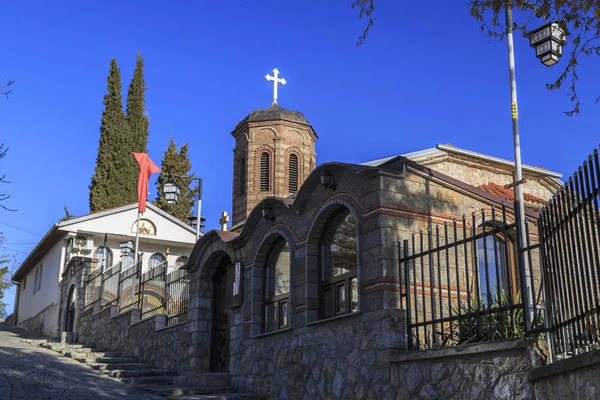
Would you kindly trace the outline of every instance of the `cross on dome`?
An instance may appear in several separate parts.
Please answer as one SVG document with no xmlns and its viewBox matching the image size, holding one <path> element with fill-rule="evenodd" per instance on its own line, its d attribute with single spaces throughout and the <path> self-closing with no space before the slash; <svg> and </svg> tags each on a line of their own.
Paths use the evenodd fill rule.
<svg viewBox="0 0 600 400">
<path fill-rule="evenodd" d="M 277 104 L 278 92 L 278 84 L 285 85 L 287 81 L 283 78 L 278 78 L 279 74 L 279 72 L 277 68 L 276 67 L 273 71 L 273 76 L 272 76 L 268 74 L 264 78 L 268 81 L 273 81 L 274 89 L 273 98 L 274 96 L 273 104 Z"/>
</svg>

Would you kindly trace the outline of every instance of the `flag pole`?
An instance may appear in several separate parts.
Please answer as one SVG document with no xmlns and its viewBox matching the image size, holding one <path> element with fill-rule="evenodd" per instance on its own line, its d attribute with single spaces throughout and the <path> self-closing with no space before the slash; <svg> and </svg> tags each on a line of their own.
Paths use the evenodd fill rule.
<svg viewBox="0 0 600 400">
<path fill-rule="evenodd" d="M 136 238 L 135 247 L 134 262 L 134 266 L 137 270 L 133 276 L 132 284 L 132 288 L 131 292 L 132 292 L 131 300 L 132 308 L 135 304 L 135 298 L 136 290 L 135 292 L 136 284 L 136 276 L 139 272 L 141 280 L 141 269 L 138 265 L 139 251 L 138 252 L 139 240 L 139 226 L 141 213 L 138 208 L 136 227 Z M 139 297 L 139 292 L 138 295 Z"/>
<path fill-rule="evenodd" d="M 136 235 L 135 250 L 134 265 L 136 265 L 138 261 L 138 257 L 139 253 L 138 249 L 139 243 L 139 227 L 141 212 L 140 213 L 138 209 L 136 228 Z"/>
</svg>

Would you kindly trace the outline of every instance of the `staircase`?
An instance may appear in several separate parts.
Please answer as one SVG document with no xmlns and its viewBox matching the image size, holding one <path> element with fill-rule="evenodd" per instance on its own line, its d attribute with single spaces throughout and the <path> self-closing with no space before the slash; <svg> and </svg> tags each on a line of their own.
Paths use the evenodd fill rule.
<svg viewBox="0 0 600 400">
<path fill-rule="evenodd" d="M 83 363 L 98 371 L 144 391 L 173 400 L 259 400 L 264 400 L 262 396 L 244 393 L 237 393 L 232 389 L 230 375 L 226 373 L 207 373 L 200 377 L 201 386 L 187 386 L 182 384 L 184 378 L 177 375 L 177 371 L 156 368 L 152 365 L 138 362 L 136 358 L 122 357 L 119 353 L 86 347 L 82 344 L 71 344 L 48 340 L 25 339 L 21 341 L 46 348 Z"/>
</svg>

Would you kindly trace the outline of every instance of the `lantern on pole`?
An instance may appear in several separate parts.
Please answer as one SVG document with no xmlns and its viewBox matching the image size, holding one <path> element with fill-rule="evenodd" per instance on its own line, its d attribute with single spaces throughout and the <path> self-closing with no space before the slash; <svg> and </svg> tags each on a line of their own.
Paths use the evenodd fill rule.
<svg viewBox="0 0 600 400">
<path fill-rule="evenodd" d="M 173 182 L 172 181 L 168 181 L 163 187 L 163 192 L 165 196 L 165 200 L 166 200 L 168 204 L 177 204 L 179 195 L 180 195 L 180 190 L 178 186 Z"/>
<path fill-rule="evenodd" d="M 536 57 L 545 65 L 549 67 L 557 63 L 562 55 L 563 55 L 562 48 L 566 43 L 566 39 L 564 31 L 557 22 L 551 22 L 530 33 L 530 45 L 536 49 Z"/>
</svg>

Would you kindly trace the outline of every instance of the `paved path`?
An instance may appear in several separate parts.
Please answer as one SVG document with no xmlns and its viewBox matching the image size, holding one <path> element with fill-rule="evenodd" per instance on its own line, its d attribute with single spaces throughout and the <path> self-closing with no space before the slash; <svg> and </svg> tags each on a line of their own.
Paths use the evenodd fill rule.
<svg viewBox="0 0 600 400">
<path fill-rule="evenodd" d="M 20 329 L 0 323 L 0 400 L 19 400 L 58 399 L 62 400 L 115 399 L 126 399 L 137 400 L 156 399 L 157 397 L 138 390 L 113 378 L 108 377 L 92 368 L 66 357 L 61 356 L 52 351 L 26 343 L 20 342 L 22 338 L 36 338 Z"/>
</svg>

